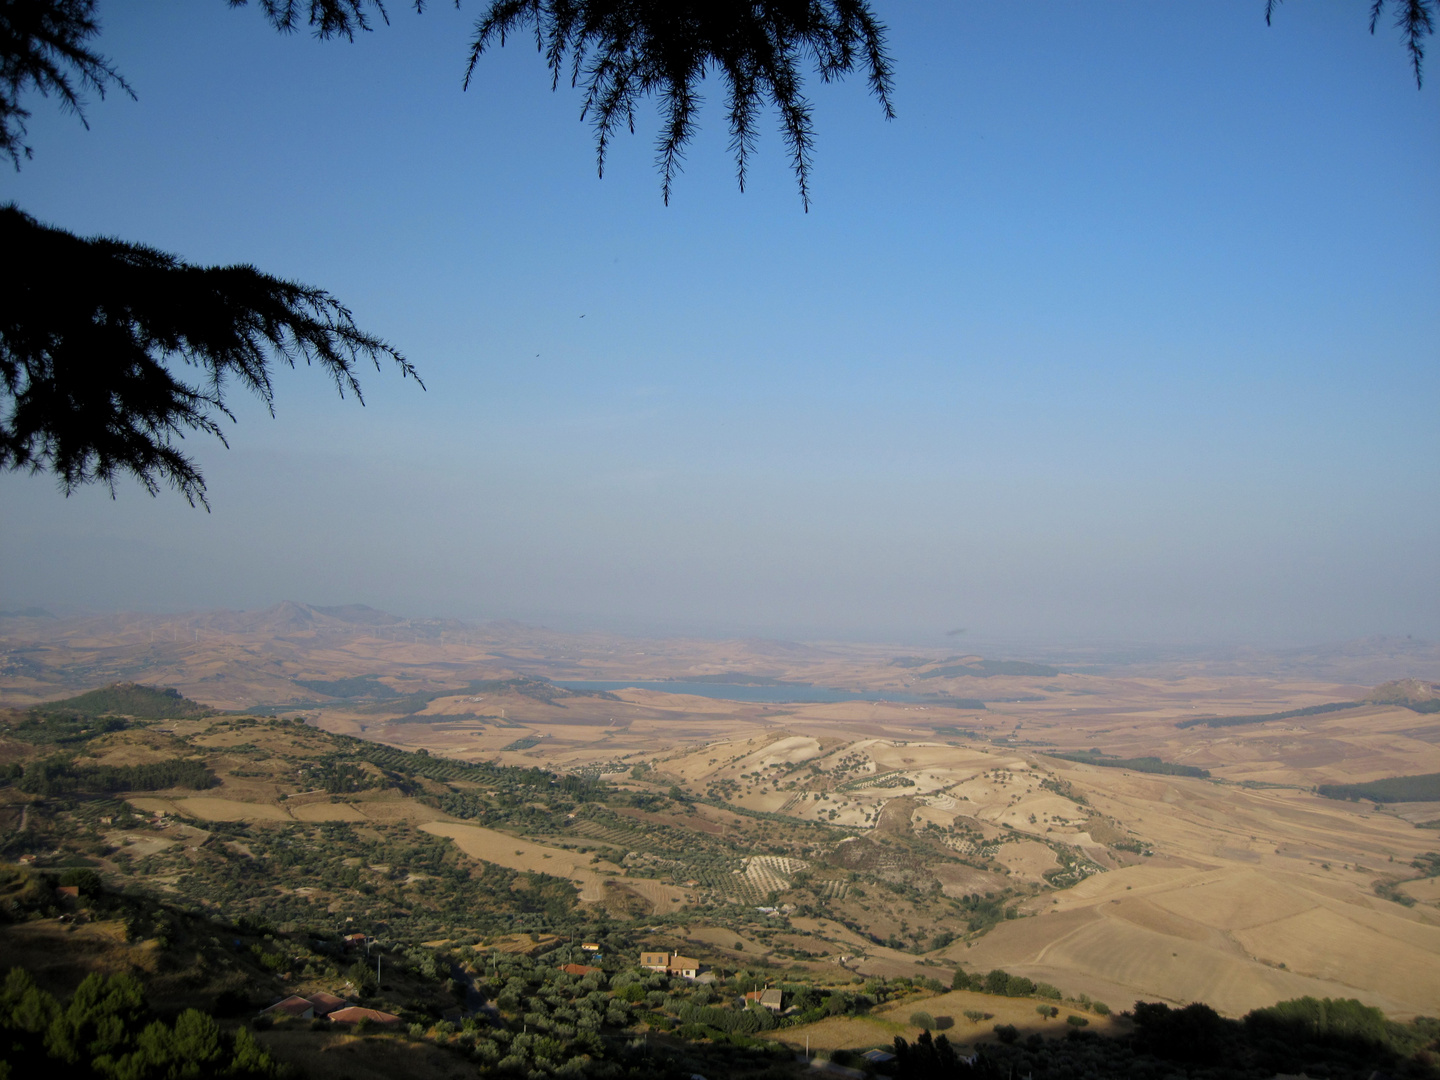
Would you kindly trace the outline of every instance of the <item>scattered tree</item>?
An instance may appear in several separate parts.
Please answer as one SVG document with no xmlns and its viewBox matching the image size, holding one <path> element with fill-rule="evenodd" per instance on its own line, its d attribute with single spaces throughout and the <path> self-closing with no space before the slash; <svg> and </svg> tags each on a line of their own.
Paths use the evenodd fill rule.
<svg viewBox="0 0 1440 1080">
<path fill-rule="evenodd" d="M 917 1011 L 910 1014 L 909 1018 L 909 1022 L 912 1026 L 920 1028 L 928 1032 L 936 1026 L 934 1017 L 926 1011 Z"/>
</svg>

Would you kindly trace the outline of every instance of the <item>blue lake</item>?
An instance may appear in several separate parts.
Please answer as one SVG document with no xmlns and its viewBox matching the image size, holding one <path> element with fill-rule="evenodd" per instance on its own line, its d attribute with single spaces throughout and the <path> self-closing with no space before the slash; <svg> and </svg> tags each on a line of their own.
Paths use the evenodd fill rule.
<svg viewBox="0 0 1440 1080">
<path fill-rule="evenodd" d="M 668 681 L 569 681 L 555 680 L 555 684 L 568 689 L 590 691 L 614 691 L 632 688 L 752 703 L 827 703 L 857 701 L 887 701 L 938 705 L 943 703 L 936 699 L 898 693 L 859 692 L 802 684 L 761 685 Z"/>
</svg>

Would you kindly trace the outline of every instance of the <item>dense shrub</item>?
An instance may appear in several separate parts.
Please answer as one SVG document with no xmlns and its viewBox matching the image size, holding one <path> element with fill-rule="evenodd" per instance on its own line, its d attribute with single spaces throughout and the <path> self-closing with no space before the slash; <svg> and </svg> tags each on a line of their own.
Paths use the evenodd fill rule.
<svg viewBox="0 0 1440 1080">
<path fill-rule="evenodd" d="M 145 1006 L 140 983 L 131 975 L 88 975 L 65 1006 L 35 984 L 29 973 L 16 967 L 9 972 L 0 993 L 0 1038 L 3 1042 L 8 1074 L 19 1077 L 50 1075 L 123 1077 L 127 1080 L 159 1080 L 163 1078 L 274 1077 L 276 1064 L 244 1028 L 231 1035 L 221 1030 L 213 1018 L 192 1008 L 182 1011 L 171 1026 L 153 1017 Z"/>
</svg>

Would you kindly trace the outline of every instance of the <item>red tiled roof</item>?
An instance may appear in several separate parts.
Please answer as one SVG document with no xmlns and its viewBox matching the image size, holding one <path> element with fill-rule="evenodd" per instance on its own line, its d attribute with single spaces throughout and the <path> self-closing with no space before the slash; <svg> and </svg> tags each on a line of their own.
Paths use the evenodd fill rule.
<svg viewBox="0 0 1440 1080">
<path fill-rule="evenodd" d="M 308 995 L 306 998 L 315 1008 L 316 1015 L 327 1015 L 340 1008 L 347 1007 L 350 1003 L 340 997 L 322 991 Z"/>
<path fill-rule="evenodd" d="M 602 970 L 595 967 L 572 963 L 562 965 L 560 970 L 568 974 L 579 976 L 584 976 L 597 971 Z"/>
</svg>

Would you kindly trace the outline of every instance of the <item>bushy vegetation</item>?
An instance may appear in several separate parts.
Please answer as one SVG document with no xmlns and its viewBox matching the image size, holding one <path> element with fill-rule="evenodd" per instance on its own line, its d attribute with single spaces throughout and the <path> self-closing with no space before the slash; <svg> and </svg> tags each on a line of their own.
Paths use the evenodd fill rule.
<svg viewBox="0 0 1440 1080">
<path fill-rule="evenodd" d="M 110 793 L 132 791 L 152 791 L 173 788 L 202 790 L 216 783 L 214 774 L 202 761 L 186 758 L 175 758 L 165 761 L 133 765 L 81 765 L 66 757 L 58 757 L 0 770 L 0 786 L 11 782 L 23 792 L 41 796 L 87 793 Z"/>
<path fill-rule="evenodd" d="M 1060 989 L 1046 982 L 1037 982 L 1023 976 L 1014 975 L 1001 969 L 993 969 L 984 975 L 957 970 L 952 977 L 951 989 L 1014 997 L 1035 997 L 1050 1001 L 1060 1001 L 1064 996 Z M 1110 1010 L 1104 1003 L 1091 1001 L 1088 996 L 1082 994 L 1073 1000 L 1074 1006 L 1095 1012 L 1100 1015 L 1108 1015 Z M 1049 1015 L 1055 1015 L 1055 1011 L 1048 1006 L 1040 1006 Z"/>
<path fill-rule="evenodd" d="M 59 712 L 31 709 L 7 728 L 7 736 L 33 744 L 75 745 L 111 732 L 123 730 L 131 725 L 124 718 L 112 716 L 96 718 L 82 713 Z"/>
<path fill-rule="evenodd" d="M 360 830 L 344 822 L 258 826 L 210 823 L 211 836 L 194 851 L 170 850 L 135 861 L 132 868 L 141 877 L 164 876 L 181 896 L 217 905 L 231 916 L 278 925 L 341 924 L 345 916 L 384 921 L 395 931 L 417 936 L 466 932 L 502 932 L 520 926 L 567 927 L 576 924 L 576 889 L 568 880 L 538 873 L 519 872 L 468 857 L 448 841 L 404 824 L 374 824 Z M 298 878 L 312 891 L 302 896 L 293 890 Z"/>
</svg>

